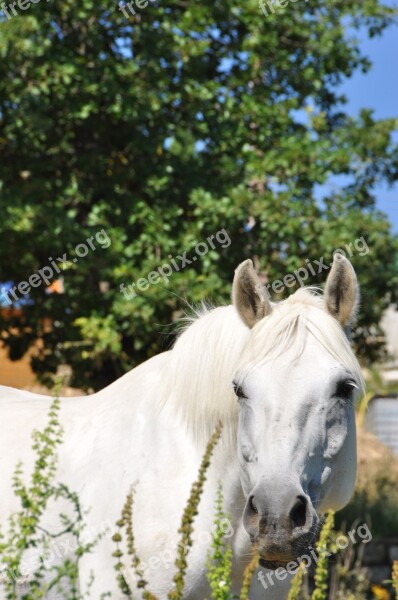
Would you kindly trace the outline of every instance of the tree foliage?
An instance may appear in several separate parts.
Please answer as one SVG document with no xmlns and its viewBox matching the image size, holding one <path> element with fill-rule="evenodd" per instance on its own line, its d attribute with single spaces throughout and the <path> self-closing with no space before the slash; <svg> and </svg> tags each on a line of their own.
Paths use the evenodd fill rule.
<svg viewBox="0 0 398 600">
<path fill-rule="evenodd" d="M 385 218 L 375 209 L 374 187 L 381 182 L 390 184 L 397 180 L 397 154 L 391 136 L 397 120 L 378 120 L 366 108 L 355 118 L 348 116 L 338 85 L 358 70 L 366 71 L 371 65 L 361 54 L 354 33 L 360 29 L 379 36 L 393 18 L 393 11 L 378 0 L 317 0 L 293 2 L 265 18 L 256 0 L 153 1 L 129 18 L 110 0 L 41 1 L 0 24 L 0 172 L 2 281 L 26 282 L 30 275 L 104 228 L 112 244 L 63 267 L 64 294 L 47 294 L 44 285 L 32 288 L 22 314 L 2 321 L 3 339 L 14 359 L 23 355 L 35 340 L 41 339 L 40 351 L 32 365 L 45 382 L 61 362 L 73 366 L 73 384 L 97 389 L 171 343 L 162 327 L 181 313 L 184 297 L 194 302 L 203 299 L 227 300 L 234 268 L 244 257 L 258 257 L 258 268 L 272 281 L 304 265 L 306 259 L 330 258 L 333 250 L 364 235 L 370 250 L 368 255 L 351 257 L 362 283 L 363 306 L 357 340 L 362 356 L 372 358 L 380 348 L 377 325 L 384 306 L 397 297 L 396 243 Z M 232 241 L 227 248 L 215 247 L 193 263 L 127 301 L 119 286 L 135 282 L 224 228 Z M 344 175 L 341 188 L 324 187 L 331 177 Z M 324 279 L 324 272 L 307 281 L 316 285 Z"/>
</svg>

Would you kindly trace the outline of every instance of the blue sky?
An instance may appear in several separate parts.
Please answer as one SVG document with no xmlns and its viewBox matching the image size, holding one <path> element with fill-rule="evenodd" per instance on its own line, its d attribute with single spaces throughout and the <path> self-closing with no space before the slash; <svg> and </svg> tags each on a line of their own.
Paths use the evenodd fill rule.
<svg viewBox="0 0 398 600">
<path fill-rule="evenodd" d="M 361 108 L 369 108 L 374 109 L 376 118 L 385 118 L 398 117 L 398 25 L 394 25 L 385 31 L 381 38 L 368 40 L 364 35 L 360 37 L 362 51 L 373 63 L 371 70 L 365 75 L 358 73 L 342 85 L 342 89 L 348 100 L 347 108 L 349 113 L 356 115 Z M 377 187 L 377 204 L 378 208 L 388 214 L 389 218 L 393 225 L 393 230 L 398 233 L 398 184 L 392 190 L 385 187 Z"/>
</svg>

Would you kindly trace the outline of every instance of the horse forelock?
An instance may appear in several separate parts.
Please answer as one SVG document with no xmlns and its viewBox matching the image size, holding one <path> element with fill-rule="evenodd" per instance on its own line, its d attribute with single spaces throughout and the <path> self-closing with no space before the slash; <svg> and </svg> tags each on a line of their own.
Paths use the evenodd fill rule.
<svg viewBox="0 0 398 600">
<path fill-rule="evenodd" d="M 301 288 L 287 299 L 273 305 L 273 310 L 270 316 L 258 322 L 253 329 L 251 338 L 242 357 L 242 363 L 247 363 L 246 369 L 240 370 L 243 374 L 250 366 L 271 360 L 275 361 L 288 352 L 292 360 L 298 359 L 308 343 L 315 341 L 319 343 L 331 357 L 353 375 L 360 390 L 364 389 L 364 384 L 360 366 L 353 352 L 343 329 L 337 320 L 326 312 L 323 297 L 318 288 L 308 287 Z"/>
</svg>

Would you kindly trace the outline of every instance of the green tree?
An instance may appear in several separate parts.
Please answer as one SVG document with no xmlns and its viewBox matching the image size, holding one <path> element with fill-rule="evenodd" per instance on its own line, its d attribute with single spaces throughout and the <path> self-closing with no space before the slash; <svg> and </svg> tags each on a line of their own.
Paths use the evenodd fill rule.
<svg viewBox="0 0 398 600">
<path fill-rule="evenodd" d="M 30 275 L 104 228 L 112 243 L 107 249 L 98 247 L 76 263 L 63 264 L 65 294 L 47 294 L 44 285 L 32 288 L 22 314 L 0 322 L 3 340 L 14 359 L 22 356 L 37 338 L 43 342 L 32 366 L 45 382 L 62 361 L 73 366 L 73 385 L 98 388 L 171 343 L 161 327 L 181 313 L 181 298 L 227 300 L 234 268 L 244 257 L 257 256 L 259 268 L 271 281 L 321 256 L 331 257 L 332 250 L 363 236 L 369 245 L 369 255 L 352 257 L 363 284 L 363 308 L 357 341 L 364 357 L 373 357 L 379 349 L 377 323 L 386 304 L 397 299 L 396 243 L 385 218 L 375 210 L 374 186 L 382 181 L 390 184 L 397 180 L 397 154 L 391 135 L 398 121 L 377 119 L 365 109 L 355 119 L 346 114 L 339 84 L 359 69 L 366 71 L 371 65 L 359 50 L 354 31 L 366 30 L 370 36 L 380 35 L 394 18 L 394 11 L 378 0 L 319 0 L 291 3 L 266 17 L 255 0 L 152 1 L 129 18 L 110 0 L 40 1 L 11 19 L 0 22 L 0 173 L 2 281 L 26 282 Z M 219 244 L 195 262 L 171 276 L 168 284 L 160 282 L 127 301 L 119 287 L 136 281 L 191 248 L 224 227 L 232 243 L 222 249 Z M 329 191 L 321 204 L 316 191 L 334 175 L 344 175 L 347 183 L 338 191 Z M 307 283 L 318 283 L 325 278 L 322 272 Z"/>
</svg>

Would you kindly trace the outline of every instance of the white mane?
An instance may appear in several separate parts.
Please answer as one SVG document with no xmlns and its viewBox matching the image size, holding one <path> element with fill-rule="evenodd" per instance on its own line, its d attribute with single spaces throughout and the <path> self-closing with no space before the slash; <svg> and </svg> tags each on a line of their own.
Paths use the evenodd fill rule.
<svg viewBox="0 0 398 600">
<path fill-rule="evenodd" d="M 188 426 L 193 431 L 195 438 L 208 440 L 219 419 L 224 423 L 224 437 L 229 425 L 236 424 L 238 407 L 232 388 L 232 380 L 244 348 L 250 336 L 250 330 L 244 325 L 234 307 L 231 305 L 212 309 L 204 308 L 178 338 L 170 355 L 170 360 L 168 364 L 167 381 L 168 388 L 164 396 L 167 402 L 171 402 Z"/>
<path fill-rule="evenodd" d="M 261 320 L 250 330 L 242 322 L 233 305 L 210 309 L 206 306 L 190 320 L 190 324 L 178 338 L 171 352 L 167 375 L 165 399 L 173 405 L 197 440 L 208 440 L 219 419 L 224 423 L 224 437 L 227 429 L 230 441 L 234 442 L 237 422 L 238 406 L 232 387 L 232 380 L 238 369 L 242 377 L 252 366 L 263 361 L 274 360 L 288 349 L 293 349 L 297 358 L 301 354 L 309 337 L 313 336 L 335 359 L 352 373 L 359 388 L 363 390 L 363 381 L 359 365 L 340 324 L 324 310 L 323 298 L 314 288 L 301 288 L 287 299 L 274 304 L 271 315 Z"/>
</svg>

